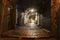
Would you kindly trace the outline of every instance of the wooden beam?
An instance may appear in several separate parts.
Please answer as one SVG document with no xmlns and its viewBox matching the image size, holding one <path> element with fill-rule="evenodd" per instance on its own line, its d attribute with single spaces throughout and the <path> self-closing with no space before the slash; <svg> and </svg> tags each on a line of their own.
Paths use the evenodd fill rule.
<svg viewBox="0 0 60 40">
<path fill-rule="evenodd" d="M 2 0 L 3 5 L 2 6 L 2 11 L 1 16 L 2 14 L 1 23 L 0 28 L 1 26 L 0 30 L 0 32 L 1 34 L 3 30 L 2 27 L 3 29 L 4 20 L 5 8 L 6 8 L 7 0 Z"/>
<path fill-rule="evenodd" d="M 56 14 L 60 6 L 60 0 L 51 0 L 51 14 L 52 26 L 52 33 L 55 35 L 57 27 L 56 16 Z"/>
</svg>

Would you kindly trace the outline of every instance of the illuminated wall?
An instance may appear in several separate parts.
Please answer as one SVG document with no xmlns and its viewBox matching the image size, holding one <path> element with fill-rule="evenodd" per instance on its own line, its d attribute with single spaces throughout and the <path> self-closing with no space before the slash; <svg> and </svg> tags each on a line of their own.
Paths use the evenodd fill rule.
<svg viewBox="0 0 60 40">
<path fill-rule="evenodd" d="M 24 10 L 26 11 L 20 14 L 22 14 L 22 18 L 21 21 L 23 19 L 24 20 L 24 24 L 34 23 L 38 25 L 39 25 L 39 14 L 38 14 L 36 9 L 32 8 L 33 9 L 30 8 L 26 10 Z"/>
</svg>

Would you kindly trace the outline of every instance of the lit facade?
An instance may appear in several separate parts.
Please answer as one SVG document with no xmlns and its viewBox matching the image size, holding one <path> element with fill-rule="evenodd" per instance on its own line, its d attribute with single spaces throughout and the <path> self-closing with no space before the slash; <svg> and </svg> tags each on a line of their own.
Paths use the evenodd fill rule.
<svg viewBox="0 0 60 40">
<path fill-rule="evenodd" d="M 30 8 L 26 10 L 25 11 L 25 12 L 20 14 L 22 14 L 22 19 L 24 19 L 24 24 L 34 23 L 35 24 L 39 25 L 39 16 L 37 12 L 37 10 L 32 8 L 33 9 Z"/>
</svg>

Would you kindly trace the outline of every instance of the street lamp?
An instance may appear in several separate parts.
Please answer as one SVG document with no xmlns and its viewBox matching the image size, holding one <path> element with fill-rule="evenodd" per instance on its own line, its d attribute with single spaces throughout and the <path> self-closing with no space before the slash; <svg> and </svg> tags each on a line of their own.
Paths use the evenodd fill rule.
<svg viewBox="0 0 60 40">
<path fill-rule="evenodd" d="M 32 12 L 34 12 L 34 9 L 29 10 Z"/>
<path fill-rule="evenodd" d="M 29 10 L 31 11 L 32 12 L 36 11 L 37 10 L 33 8 Z"/>
</svg>

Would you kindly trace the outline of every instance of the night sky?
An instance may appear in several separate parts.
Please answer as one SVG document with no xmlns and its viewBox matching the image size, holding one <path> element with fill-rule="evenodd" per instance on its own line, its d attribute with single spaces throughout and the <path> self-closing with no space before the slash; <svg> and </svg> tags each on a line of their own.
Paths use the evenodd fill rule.
<svg viewBox="0 0 60 40">
<path fill-rule="evenodd" d="M 50 0 L 18 0 L 17 4 L 19 5 L 19 10 L 24 11 L 28 8 L 29 8 L 33 7 L 38 9 L 38 12 L 43 14 L 46 15 L 44 14 L 50 15 L 50 8 L 51 10 L 50 5 Z"/>
</svg>

